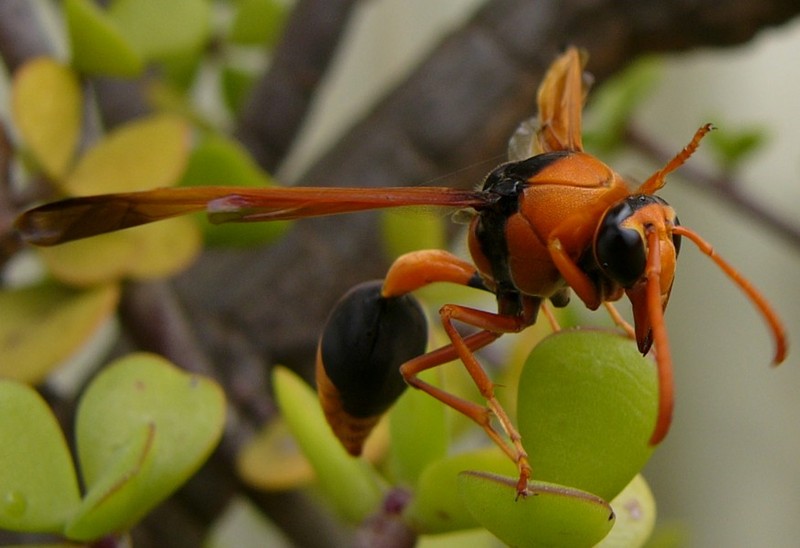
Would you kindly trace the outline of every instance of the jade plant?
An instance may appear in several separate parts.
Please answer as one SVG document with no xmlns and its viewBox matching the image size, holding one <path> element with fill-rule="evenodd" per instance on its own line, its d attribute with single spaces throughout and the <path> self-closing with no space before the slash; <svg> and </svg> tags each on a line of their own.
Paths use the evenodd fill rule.
<svg viewBox="0 0 800 548">
<path fill-rule="evenodd" d="M 350 457 L 331 433 L 311 387 L 287 369 L 277 368 L 274 373 L 276 393 L 284 420 L 315 473 L 317 487 L 344 519 L 353 523 L 367 523 L 378 514 L 390 512 L 414 535 L 423 536 L 471 530 L 480 539 L 486 530 L 511 546 L 559 545 L 591 546 L 605 541 L 607 546 L 644 544 L 655 521 L 655 506 L 646 484 L 638 474 L 654 450 L 648 443 L 656 414 L 657 384 L 654 366 L 650 360 L 641 356 L 628 338 L 606 331 L 567 329 L 547 337 L 536 345 L 524 366 L 518 383 L 518 423 L 535 471 L 528 497 L 516 497 L 516 467 L 499 449 L 483 447 L 452 453 L 449 448 L 455 436 L 445 409 L 425 395 L 411 390 L 406 392 L 389 415 L 390 443 L 386 444 L 379 426 L 376 436 L 383 449 L 372 449 L 372 456 L 364 460 Z M 258 476 L 268 464 L 245 451 L 240 467 L 244 476 L 267 487 L 273 480 Z M 277 443 L 275 438 L 266 438 L 248 451 L 262 455 Z"/>
<path fill-rule="evenodd" d="M 26 384 L 11 380 L 0 380 L 0 410 L 4 419 L 0 424 L 0 508 L 0 528 L 15 531 L 50 534 L 53 538 L 91 545 L 111 539 L 120 539 L 148 512 L 185 482 L 202 464 L 217 444 L 222 434 L 225 414 L 225 399 L 219 386 L 212 380 L 183 372 L 162 358 L 148 354 L 133 354 L 111 364 L 93 379 L 80 398 L 75 418 L 75 446 L 77 465 L 73 461 L 66 439 L 47 404 L 37 392 Z"/>
<path fill-rule="evenodd" d="M 284 419 L 268 426 L 239 456 L 239 472 L 244 481 L 262 488 L 287 489 L 316 477 L 315 487 L 346 522 L 366 528 L 374 517 L 389 514 L 424 545 L 446 534 L 458 534 L 458 543 L 496 545 L 495 537 L 511 545 L 641 545 L 648 538 L 656 516 L 651 494 L 639 473 L 653 450 L 647 442 L 655 418 L 656 384 L 652 362 L 639 356 L 630 340 L 605 331 L 565 330 L 538 342 L 527 360 L 517 355 L 510 362 L 526 362 L 521 374 L 506 373 L 506 398 L 517 402 L 517 421 L 535 470 L 528 497 L 515 497 L 515 466 L 498 449 L 474 446 L 463 421 L 427 395 L 408 390 L 375 433 L 362 460 L 348 456 L 329 432 L 311 388 L 285 368 L 274 369 L 274 385 Z M 48 534 L 56 542 L 98 544 L 122 538 L 141 518 L 196 471 L 220 438 L 225 406 L 220 389 L 210 380 L 182 372 L 155 356 L 137 354 L 111 365 L 88 384 L 75 416 L 75 463 L 64 435 L 41 396 L 25 383 L 38 384 L 113 318 L 125 281 L 163 278 L 181 271 L 197 257 L 202 244 L 249 245 L 270 242 L 285 229 L 278 222 L 209 227 L 204 219 L 177 219 L 167 223 L 35 252 L 48 274 L 26 287 L 3 287 L 0 300 L 0 410 L 6 418 L 0 426 L 0 529 Z M 217 184 L 264 186 L 274 182 L 239 145 L 188 100 L 190 84 L 206 51 L 227 45 L 264 47 L 276 41 L 287 12 L 282 3 L 268 0 L 237 1 L 225 41 L 214 38 L 210 3 L 203 0 L 164 3 L 157 0 L 112 0 L 102 8 L 88 0 L 66 0 L 62 3 L 69 58 L 41 57 L 29 60 L 13 74 L 10 111 L 25 169 L 37 183 L 46 182 L 47 197 L 130 191 L 163 186 Z M 155 65 L 160 73 L 146 89 L 153 113 L 106 131 L 82 126 L 92 97 L 85 79 L 95 77 L 138 78 Z M 602 153 L 620 148 L 631 112 L 655 81 L 654 64 L 642 64 L 606 89 L 598 103 L 591 147 Z M 236 116 L 256 75 L 221 56 L 220 90 L 230 116 Z M 444 247 L 447 240 L 439 219 L 412 222 L 405 216 L 387 217 L 387 231 L 414 238 L 422 247 Z M 761 141 L 757 133 L 748 131 L 712 142 L 727 166 L 733 166 Z M 288 427 L 307 460 L 280 457 L 283 427 Z M 449 369 L 426 376 L 430 382 L 452 385 L 464 380 Z"/>
</svg>

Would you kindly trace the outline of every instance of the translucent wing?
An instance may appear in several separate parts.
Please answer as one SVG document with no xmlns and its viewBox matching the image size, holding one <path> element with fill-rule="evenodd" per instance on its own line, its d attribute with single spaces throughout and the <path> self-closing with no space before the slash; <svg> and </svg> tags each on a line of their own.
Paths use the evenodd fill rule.
<svg viewBox="0 0 800 548">
<path fill-rule="evenodd" d="M 38 207 L 24 213 L 16 220 L 16 227 L 23 239 L 32 244 L 46 246 L 84 238 L 194 212 L 206 211 L 213 222 L 239 222 L 284 220 L 338 214 L 375 209 L 423 205 L 479 209 L 492 199 L 484 192 L 435 187 L 339 188 L 298 187 L 294 188 L 193 187 L 160 189 L 149 191 L 70 198 Z"/>
<path fill-rule="evenodd" d="M 582 126 L 581 112 L 588 90 L 588 81 L 584 79 L 583 68 L 588 57 L 577 48 L 571 47 L 552 64 L 540 86 L 537 99 L 539 126 L 537 133 L 538 153 L 566 150 L 583 151 L 581 133 Z"/>
</svg>

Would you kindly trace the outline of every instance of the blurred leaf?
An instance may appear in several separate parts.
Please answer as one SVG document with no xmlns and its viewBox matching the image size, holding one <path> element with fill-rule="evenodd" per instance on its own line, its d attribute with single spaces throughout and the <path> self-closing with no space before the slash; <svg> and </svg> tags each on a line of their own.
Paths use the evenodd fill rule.
<svg viewBox="0 0 800 548">
<path fill-rule="evenodd" d="M 365 460 L 349 456 L 333 434 L 325 419 L 315 394 L 307 384 L 288 369 L 277 367 L 273 371 L 273 380 L 277 401 L 284 417 L 296 440 L 315 470 L 321 489 L 336 510 L 350 522 L 359 522 L 378 509 L 382 495 L 376 474 Z"/>
<path fill-rule="evenodd" d="M 660 61 L 654 57 L 643 57 L 636 61 L 623 71 L 607 81 L 593 94 L 585 116 L 583 139 L 586 148 L 599 155 L 610 154 L 623 144 L 624 132 L 636 108 L 646 100 L 658 84 L 662 72 Z"/>
<path fill-rule="evenodd" d="M 614 523 L 614 515 L 608 503 L 589 493 L 567 487 L 541 482 L 529 482 L 531 494 L 524 498 L 516 499 L 516 479 L 475 472 L 465 472 L 459 475 L 458 487 L 463 499 L 473 516 L 490 531 L 510 546 L 593 546 L 609 533 Z"/>
<path fill-rule="evenodd" d="M 229 38 L 231 42 L 244 45 L 274 45 L 280 37 L 288 12 L 287 3 L 274 0 L 238 0 L 238 8 L 230 31 Z"/>
<path fill-rule="evenodd" d="M 273 179 L 261 170 L 248 154 L 241 144 L 217 134 L 207 134 L 195 148 L 189 159 L 188 165 L 179 184 L 183 186 L 196 186 L 217 185 L 221 186 L 266 187 L 275 185 Z M 290 222 L 278 222 L 211 224 L 205 216 L 200 216 L 205 235 L 206 244 L 222 246 L 252 246 L 265 244 L 282 235 L 289 226 Z"/>
<path fill-rule="evenodd" d="M 194 50 L 189 50 L 176 53 L 159 59 L 159 70 L 164 79 L 161 83 L 167 83 L 180 91 L 184 94 L 191 92 L 190 89 L 195 80 L 204 61 L 204 57 Z"/>
<path fill-rule="evenodd" d="M 109 7 L 109 16 L 138 51 L 147 59 L 159 59 L 182 52 L 200 50 L 210 35 L 211 3 L 204 0 L 175 0 L 168 2 L 160 0 L 113 0 Z"/>
<path fill-rule="evenodd" d="M 72 63 L 76 70 L 89 75 L 102 75 L 120 77 L 132 77 L 141 73 L 144 67 L 143 61 L 132 45 L 122 34 L 119 29 L 103 10 L 90 0 L 65 0 L 64 9 L 72 56 Z"/>
<path fill-rule="evenodd" d="M 73 171 L 64 182 L 64 190 L 71 195 L 86 195 L 143 190 L 174 185 L 185 169 L 189 156 L 190 128 L 186 122 L 177 117 L 169 115 L 152 115 L 126 124 L 110 133 L 82 156 Z"/>
<path fill-rule="evenodd" d="M 503 548 L 505 545 L 484 528 L 480 527 L 475 529 L 465 530 L 449 533 L 430 535 L 424 535 L 419 538 L 415 548 L 462 548 L 466 546 L 470 548 Z"/>
<path fill-rule="evenodd" d="M 278 491 L 299 488 L 315 481 L 316 475 L 308 460 L 301 451 L 285 420 L 278 418 L 265 425 L 254 437 L 245 444 L 237 456 L 237 472 L 245 482 L 257 488 L 270 491 Z M 377 424 L 364 445 L 363 456 L 369 463 L 378 463 L 384 458 L 389 444 L 388 421 L 382 419 Z"/>
<path fill-rule="evenodd" d="M 637 475 L 611 502 L 611 506 L 614 510 L 617 519 L 615 524 L 608 536 L 598 544 L 597 548 L 637 548 L 645 545 L 650 537 L 656 522 L 656 504 L 652 493 L 645 480 L 641 475 Z"/>
<path fill-rule="evenodd" d="M 144 280 L 162 278 L 171 276 L 189 267 L 202 250 L 202 242 L 197 224 L 190 218 L 178 217 L 139 227 L 134 233 L 136 240 L 136 250 L 140 260 L 131 262 L 128 271 L 128 276 L 134 279 Z"/>
<path fill-rule="evenodd" d="M 113 314 L 119 299 L 119 288 L 115 285 L 97 286 L 85 291 L 78 291 L 53 284 L 38 286 L 0 292 L 0 351 L 0 376 L 34 384 L 40 382 L 51 370 L 79 350 Z"/>
<path fill-rule="evenodd" d="M 401 211 L 387 212 L 381 212 L 381 222 L 382 240 L 384 241 L 388 256 L 396 257 L 409 252 L 422 249 L 442 249 L 446 247 L 445 223 L 449 221 L 437 212 L 428 212 L 420 210 L 405 212 Z"/>
<path fill-rule="evenodd" d="M 212 523 L 202 544 L 202 548 L 256 548 L 260 547 L 277 548 L 292 548 L 296 545 L 290 541 L 279 527 L 273 523 L 245 496 L 240 495 L 233 498 L 227 503 L 223 513 Z"/>
<path fill-rule="evenodd" d="M 48 58 L 37 58 L 23 65 L 14 75 L 12 91 L 12 113 L 15 124 L 25 142 L 48 176 L 57 179 L 63 177 L 71 165 L 80 134 L 81 122 L 82 94 L 76 77 L 71 70 Z"/>
<path fill-rule="evenodd" d="M 114 458 L 105 463 L 104 474 L 95 479 L 82 502 L 80 507 L 65 528 L 65 535 L 70 539 L 88 541 L 125 530 L 136 521 L 146 504 L 141 501 L 143 492 L 148 490 L 146 483 L 153 472 L 155 425 L 151 423 L 139 426 L 136 430 L 129 432 L 130 437 L 121 442 L 115 449 Z"/>
<path fill-rule="evenodd" d="M 394 482 L 405 485 L 415 485 L 423 472 L 429 464 L 442 458 L 447 454 L 450 440 L 446 414 L 446 407 L 440 402 L 420 390 L 406 390 L 392 408 L 389 415 L 391 436 L 390 469 Z M 419 377 L 434 386 L 441 386 L 439 371 L 427 371 Z"/>
<path fill-rule="evenodd" d="M 415 489 L 415 496 L 405 510 L 403 517 L 416 530 L 424 534 L 434 534 L 478 527 L 479 523 L 467 508 L 459 490 L 459 474 L 467 470 L 475 470 L 512 475 L 517 473 L 516 465 L 496 446 L 485 449 L 463 453 L 436 461 L 427 467 L 421 475 Z"/>
<path fill-rule="evenodd" d="M 150 224 L 101 235 L 87 239 L 73 241 L 57 246 L 42 248 L 37 250 L 53 276 L 67 284 L 83 287 L 118 280 L 122 278 L 147 279 L 169 277 L 187 268 L 202 250 L 202 243 L 198 227 L 192 219 L 178 217 Z"/>
<path fill-rule="evenodd" d="M 80 504 L 80 494 L 76 474 L 67 444 L 59 425 L 46 403 L 36 391 L 24 384 L 2 379 L 0 383 L 0 415 L 4 418 L 0 423 L 0 488 L 0 528 L 15 531 L 60 533 L 65 522 Z M 4 314 L 8 313 L 3 306 Z"/>
<path fill-rule="evenodd" d="M 95 378 L 81 398 L 76 416 L 76 439 L 80 465 L 87 492 L 81 508 L 65 531 L 70 538 L 85 540 L 128 529 L 146 513 L 178 488 L 202 465 L 221 437 L 225 418 L 225 399 L 221 388 L 212 380 L 184 372 L 159 356 L 139 352 L 111 364 Z"/>
<path fill-rule="evenodd" d="M 270 490 L 279 490 L 292 489 L 309 484 L 314 479 L 314 472 L 311 466 L 297 445 L 285 421 L 277 418 L 260 430 L 254 438 L 244 445 L 237 457 L 237 472 L 245 482 L 261 489 Z"/>
<path fill-rule="evenodd" d="M 238 113 L 247 99 L 256 79 L 256 75 L 253 71 L 245 70 L 228 65 L 222 67 L 221 78 L 222 91 L 226 105 L 233 112 Z"/>
<path fill-rule="evenodd" d="M 707 139 L 712 151 L 725 171 L 734 171 L 744 161 L 764 146 L 767 140 L 767 130 L 759 127 L 752 127 L 739 130 L 719 129 L 707 135 Z"/>
<path fill-rule="evenodd" d="M 528 358 L 519 381 L 518 424 L 530 461 L 534 463 L 536 479 L 581 489 L 609 500 L 616 496 L 642 468 L 654 450 L 648 443 L 656 421 L 658 398 L 657 377 L 653 361 L 640 355 L 634 343 L 628 338 L 609 332 L 589 330 L 564 330 L 548 337 L 539 343 Z"/>
</svg>

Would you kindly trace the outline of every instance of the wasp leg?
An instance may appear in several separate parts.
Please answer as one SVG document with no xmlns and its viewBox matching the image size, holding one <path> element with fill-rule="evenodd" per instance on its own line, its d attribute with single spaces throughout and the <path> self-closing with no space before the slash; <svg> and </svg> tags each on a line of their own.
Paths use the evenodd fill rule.
<svg viewBox="0 0 800 548">
<path fill-rule="evenodd" d="M 615 325 L 624 331 L 628 338 L 634 340 L 636 339 L 634 327 L 630 323 L 625 320 L 613 304 L 608 301 L 604 301 L 603 304 Z"/>
<path fill-rule="evenodd" d="M 548 235 L 547 248 L 552 261 L 566 282 L 590 310 L 595 310 L 600 306 L 602 298 L 595 284 L 576 262 L 576 255 L 589 247 L 592 241 L 598 221 L 609 206 L 628 195 L 629 191 L 626 186 L 621 184 L 608 190 L 594 203 L 567 217 Z"/>
<path fill-rule="evenodd" d="M 405 254 L 397 258 L 391 266 L 384 281 L 382 293 L 384 297 L 396 296 L 406 294 L 422 287 L 437 282 L 448 282 L 483 289 L 488 289 L 474 265 L 448 252 L 441 250 L 421 250 Z"/>
<path fill-rule="evenodd" d="M 548 301 L 543 301 L 541 306 L 541 310 L 550 325 L 553 332 L 557 332 L 561 330 L 561 326 L 556 317 L 554 312 L 553 307 Z"/>
<path fill-rule="evenodd" d="M 451 341 L 451 345 L 413 359 L 401 366 L 401 373 L 408 384 L 422 390 L 480 425 L 491 439 L 516 463 L 519 473 L 517 488 L 518 495 L 526 495 L 527 483 L 531 476 L 531 467 L 519 433 L 506 412 L 495 396 L 493 383 L 475 357 L 473 352 L 497 339 L 504 333 L 518 332 L 531 324 L 539 305 L 539 299 L 530 299 L 523 315 L 515 316 L 497 314 L 456 305 L 445 305 L 440 310 L 442 324 Z M 459 397 L 427 383 L 417 377 L 420 372 L 443 364 L 456 357 L 461 360 L 487 404 L 482 406 Z M 455 329 L 454 320 L 482 329 L 477 333 L 464 337 Z M 508 442 L 496 431 L 491 422 L 492 415 L 496 417 L 506 435 Z"/>
<path fill-rule="evenodd" d="M 422 309 L 410 292 L 430 283 L 445 281 L 487 289 L 473 265 L 441 250 L 425 250 L 407 254 L 397 259 L 388 272 L 386 280 L 361 284 L 352 289 L 339 301 L 330 315 L 320 340 L 317 354 L 316 381 L 319 398 L 329 425 L 346 450 L 353 455 L 360 454 L 367 437 L 381 416 L 396 400 L 408 385 L 399 373 L 401 364 L 425 353 L 427 342 L 427 327 Z M 448 361 L 458 357 L 453 353 Z"/>
</svg>

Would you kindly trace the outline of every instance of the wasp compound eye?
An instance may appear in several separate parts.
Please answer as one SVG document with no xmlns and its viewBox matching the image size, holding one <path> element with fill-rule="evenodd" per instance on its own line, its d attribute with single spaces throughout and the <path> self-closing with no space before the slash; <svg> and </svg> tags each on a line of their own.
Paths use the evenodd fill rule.
<svg viewBox="0 0 800 548">
<path fill-rule="evenodd" d="M 407 386 L 399 371 L 400 366 L 407 361 L 424 353 L 427 345 L 427 327 L 425 317 L 417 300 L 411 295 L 385 298 L 381 296 L 382 281 L 370 281 L 354 287 L 339 301 L 329 317 L 319 344 L 317 371 L 318 392 L 329 424 L 350 453 L 359 454 L 365 438 L 382 413 L 392 405 Z"/>
<path fill-rule="evenodd" d="M 595 239 L 594 248 L 596 259 L 602 270 L 612 279 L 624 287 L 631 287 L 644 275 L 646 264 L 646 253 L 644 240 L 641 232 L 633 228 L 626 227 L 624 223 L 633 216 L 636 209 L 626 200 L 608 210 L 598 228 Z"/>
</svg>

